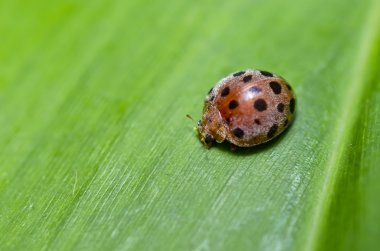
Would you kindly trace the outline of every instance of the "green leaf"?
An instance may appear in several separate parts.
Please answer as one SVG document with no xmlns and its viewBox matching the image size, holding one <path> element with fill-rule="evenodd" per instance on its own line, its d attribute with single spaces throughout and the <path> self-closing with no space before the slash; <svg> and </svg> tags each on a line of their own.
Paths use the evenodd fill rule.
<svg viewBox="0 0 380 251">
<path fill-rule="evenodd" d="M 379 0 L 264 1 L 260 0 L 218 1 L 131 0 L 127 1 L 3 1 L 0 8 L 0 250 L 378 250 L 380 234 L 380 171 L 378 167 L 380 162 L 380 4 Z M 284 77 L 292 84 L 297 96 L 296 121 L 282 136 L 264 145 L 232 152 L 226 144 L 216 145 L 208 151 L 203 147 L 193 129 L 194 125 L 185 115 L 200 118 L 205 94 L 221 77 L 247 67 L 272 71 Z"/>
</svg>

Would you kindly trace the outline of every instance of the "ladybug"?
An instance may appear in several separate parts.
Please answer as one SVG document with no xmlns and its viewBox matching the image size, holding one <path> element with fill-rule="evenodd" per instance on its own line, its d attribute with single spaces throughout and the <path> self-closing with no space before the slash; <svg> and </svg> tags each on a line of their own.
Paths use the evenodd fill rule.
<svg viewBox="0 0 380 251">
<path fill-rule="evenodd" d="M 283 78 L 266 71 L 248 69 L 248 70 L 233 73 L 219 81 L 209 92 L 205 99 L 202 119 L 198 123 L 197 129 L 201 141 L 207 147 L 211 147 L 213 142 L 221 143 L 226 140 L 234 146 L 243 147 L 250 147 L 264 143 L 274 138 L 283 132 L 294 119 L 295 107 L 295 97 L 291 87 Z"/>
</svg>

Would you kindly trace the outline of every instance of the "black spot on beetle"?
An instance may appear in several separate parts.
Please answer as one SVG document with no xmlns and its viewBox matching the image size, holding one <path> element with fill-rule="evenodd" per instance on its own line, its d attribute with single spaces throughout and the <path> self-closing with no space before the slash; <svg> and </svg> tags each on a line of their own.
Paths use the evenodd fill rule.
<svg viewBox="0 0 380 251">
<path fill-rule="evenodd" d="M 226 87 L 222 90 L 221 95 L 223 97 L 227 96 L 230 92 L 230 88 L 228 87 Z"/>
<path fill-rule="evenodd" d="M 241 128 L 237 127 L 234 129 L 233 128 L 233 133 L 236 137 L 241 138 L 244 136 L 244 132 Z"/>
<path fill-rule="evenodd" d="M 238 102 L 236 100 L 232 100 L 229 104 L 229 109 L 234 109 L 238 106 Z"/>
<path fill-rule="evenodd" d="M 210 99 L 210 101 L 213 101 L 215 98 L 215 96 L 211 96 Z"/>
<path fill-rule="evenodd" d="M 260 71 L 260 73 L 264 76 L 269 77 L 273 77 L 273 74 L 267 71 Z"/>
<path fill-rule="evenodd" d="M 269 130 L 267 134 L 267 138 L 273 138 L 277 131 L 278 127 L 278 126 L 277 124 L 273 124 L 271 128 Z"/>
<path fill-rule="evenodd" d="M 295 107 L 295 100 L 293 97 L 290 101 L 289 108 L 291 113 L 294 113 Z"/>
<path fill-rule="evenodd" d="M 281 112 L 281 114 L 284 110 L 285 105 L 283 103 L 279 103 L 277 106 L 278 113 L 279 112 Z"/>
<path fill-rule="evenodd" d="M 281 85 L 277 82 L 275 81 L 273 81 L 269 83 L 270 87 L 275 94 L 280 94 L 281 92 Z"/>
<path fill-rule="evenodd" d="M 246 73 L 244 72 L 246 71 L 239 71 L 241 72 L 234 73 L 233 76 L 235 77 L 240 76 Z"/>
<path fill-rule="evenodd" d="M 261 125 L 261 121 L 258 119 L 256 119 L 254 120 L 255 124 Z"/>
<path fill-rule="evenodd" d="M 267 108 L 267 104 L 265 100 L 263 99 L 257 99 L 254 103 L 254 108 L 259 111 L 265 111 Z"/>
<path fill-rule="evenodd" d="M 250 82 L 252 79 L 252 75 L 248 75 L 244 77 L 243 80 L 244 83 Z"/>
</svg>

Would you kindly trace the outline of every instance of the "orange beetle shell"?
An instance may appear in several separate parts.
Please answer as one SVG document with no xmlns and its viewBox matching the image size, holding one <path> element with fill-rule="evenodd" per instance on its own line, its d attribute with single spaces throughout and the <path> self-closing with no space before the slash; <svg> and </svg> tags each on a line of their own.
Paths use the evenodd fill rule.
<svg viewBox="0 0 380 251">
<path fill-rule="evenodd" d="M 239 147 L 249 147 L 267 142 L 282 133 L 294 119 L 295 105 L 295 97 L 291 87 L 285 80 L 280 77 L 269 72 L 249 69 L 249 70 L 238 72 L 230 75 L 218 82 L 215 87 L 211 89 L 205 100 L 203 115 L 198 124 L 198 131 L 201 141 L 207 146 L 211 146 L 213 141 L 220 143 L 226 140 Z"/>
</svg>

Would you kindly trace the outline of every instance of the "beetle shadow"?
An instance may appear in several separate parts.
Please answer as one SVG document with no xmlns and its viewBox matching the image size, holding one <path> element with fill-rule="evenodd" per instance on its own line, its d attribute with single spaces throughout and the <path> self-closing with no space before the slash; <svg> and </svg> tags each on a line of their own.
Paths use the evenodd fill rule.
<svg viewBox="0 0 380 251">
<path fill-rule="evenodd" d="M 229 154 L 243 156 L 247 156 L 264 152 L 271 148 L 276 146 L 281 143 L 281 140 L 283 140 L 286 134 L 289 132 L 295 121 L 288 126 L 285 131 L 275 138 L 265 143 L 256 146 L 248 147 L 236 147 L 233 150 L 234 146 L 230 143 L 228 142 L 224 142 L 219 144 L 215 144 L 211 147 L 214 147 L 219 150 L 226 152 Z"/>
</svg>

